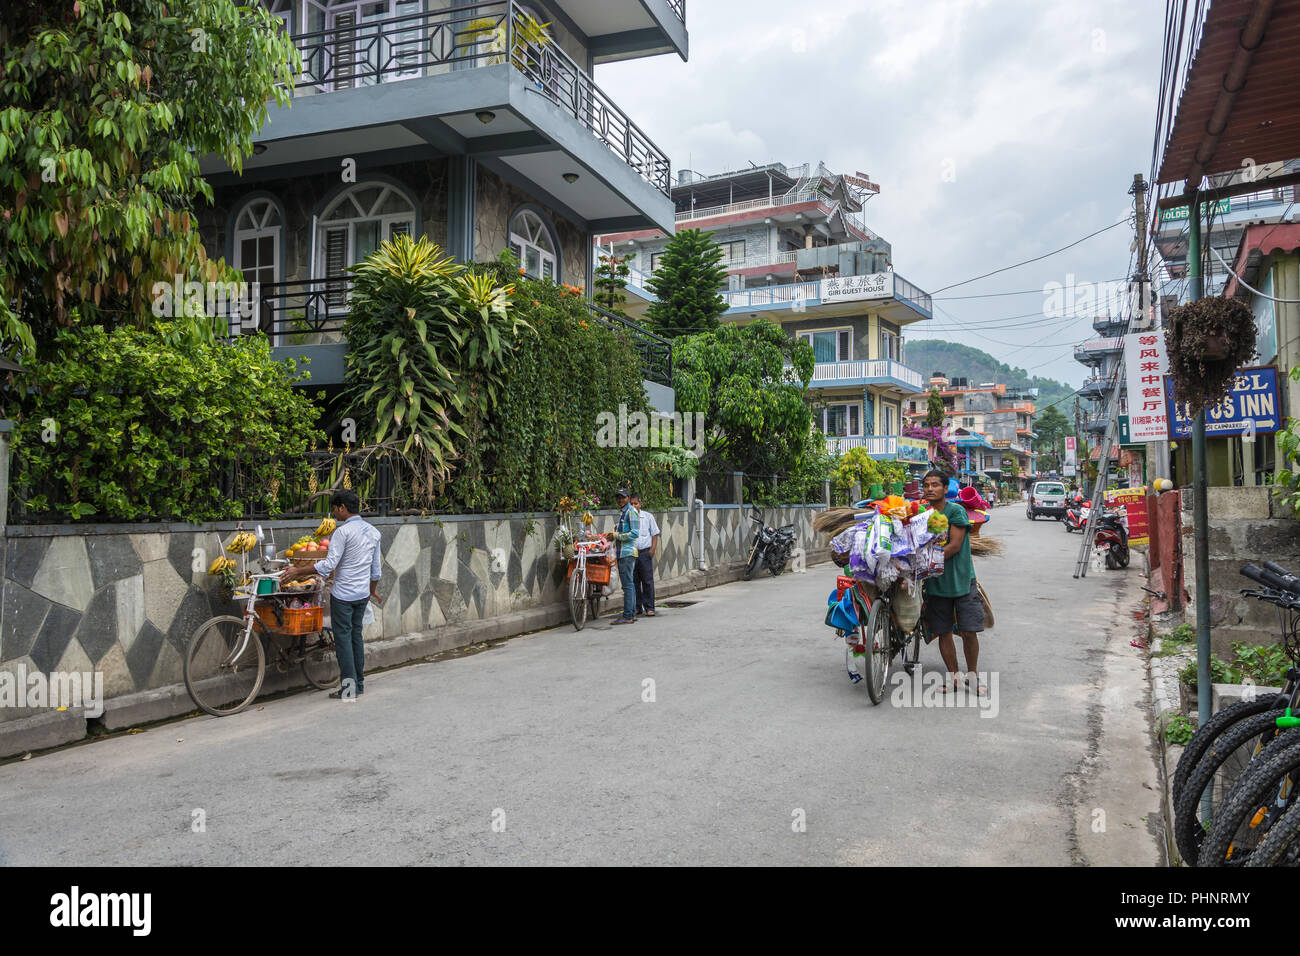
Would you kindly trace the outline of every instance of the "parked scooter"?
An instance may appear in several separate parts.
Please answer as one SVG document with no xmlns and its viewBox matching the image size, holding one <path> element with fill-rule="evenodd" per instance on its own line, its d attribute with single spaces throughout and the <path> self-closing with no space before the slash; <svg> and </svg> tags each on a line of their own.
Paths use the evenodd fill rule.
<svg viewBox="0 0 1300 956">
<path fill-rule="evenodd" d="M 760 564 L 768 569 L 773 576 L 779 575 L 784 569 L 795 543 L 794 524 L 788 524 L 776 529 L 766 525 L 763 514 L 757 507 L 751 507 L 750 520 L 757 524 L 743 577 L 744 581 L 749 581 Z"/>
<path fill-rule="evenodd" d="M 1086 525 L 1090 508 L 1090 502 L 1080 493 L 1076 493 L 1068 500 L 1066 511 L 1062 523 L 1067 533 L 1076 531 L 1082 532 Z"/>
<path fill-rule="evenodd" d="M 1129 535 L 1126 511 L 1104 511 L 1098 518 L 1094 540 L 1094 549 L 1099 553 L 1104 552 L 1105 567 L 1111 570 L 1127 567 L 1130 559 Z"/>
</svg>

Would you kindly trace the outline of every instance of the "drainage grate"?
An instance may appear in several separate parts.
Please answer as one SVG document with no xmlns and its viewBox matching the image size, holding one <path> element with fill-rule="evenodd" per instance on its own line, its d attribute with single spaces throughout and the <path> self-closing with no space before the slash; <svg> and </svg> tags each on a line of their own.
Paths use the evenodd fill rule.
<svg viewBox="0 0 1300 956">
<path fill-rule="evenodd" d="M 664 601 L 659 602 L 661 606 L 671 608 L 682 608 L 691 606 L 697 604 L 697 601 Z"/>
</svg>

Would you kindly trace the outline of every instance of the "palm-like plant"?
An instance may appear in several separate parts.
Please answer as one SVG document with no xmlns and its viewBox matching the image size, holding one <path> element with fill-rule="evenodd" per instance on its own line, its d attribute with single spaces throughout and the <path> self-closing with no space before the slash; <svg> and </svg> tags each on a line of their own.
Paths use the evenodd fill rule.
<svg viewBox="0 0 1300 956">
<path fill-rule="evenodd" d="M 423 461 L 430 473 L 445 481 L 458 454 L 456 436 L 465 437 L 463 423 L 467 414 L 485 415 L 495 402 L 505 357 L 528 324 L 512 314 L 508 301 L 514 287 L 496 284 L 490 277 L 468 271 L 425 237 L 397 236 L 351 270 L 356 278 L 344 327 L 350 346 L 345 377 L 353 407 L 373 424 L 368 430 L 375 445 L 390 442 L 397 451 Z"/>
</svg>

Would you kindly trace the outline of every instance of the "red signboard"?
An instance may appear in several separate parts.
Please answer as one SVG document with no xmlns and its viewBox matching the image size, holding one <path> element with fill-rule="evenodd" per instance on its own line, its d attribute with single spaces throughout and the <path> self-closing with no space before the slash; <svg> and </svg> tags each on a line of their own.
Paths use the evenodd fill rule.
<svg viewBox="0 0 1300 956">
<path fill-rule="evenodd" d="M 1104 492 L 1104 505 L 1109 508 L 1124 508 L 1127 516 L 1130 545 L 1146 545 L 1149 540 L 1149 530 L 1147 506 L 1147 488 L 1141 487 Z"/>
</svg>

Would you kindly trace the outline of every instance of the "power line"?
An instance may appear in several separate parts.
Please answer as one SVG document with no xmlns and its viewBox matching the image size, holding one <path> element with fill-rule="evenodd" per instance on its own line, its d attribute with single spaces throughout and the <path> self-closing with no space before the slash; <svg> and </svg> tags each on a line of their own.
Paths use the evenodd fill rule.
<svg viewBox="0 0 1300 956">
<path fill-rule="evenodd" d="M 931 296 L 936 300 L 951 301 L 967 299 L 976 299 L 1037 293 L 1038 294 L 1045 294 L 1045 290 L 1041 288 L 1037 289 L 1007 292 L 980 294 L 976 295 L 948 297 L 949 296 Z M 1124 281 L 1129 277 L 1121 277 L 1121 278 L 1101 280 L 1102 283 L 1120 282 Z"/>
<path fill-rule="evenodd" d="M 1000 268 L 976 277 L 933 290 L 931 294 L 940 292 L 963 285 L 1028 264 L 1039 261 L 1069 249 L 1087 240 L 1110 230 L 1120 225 L 1126 225 L 1129 221 L 1129 216 L 1108 226 L 1087 235 L 1067 245 L 1033 258 Z"/>
</svg>

